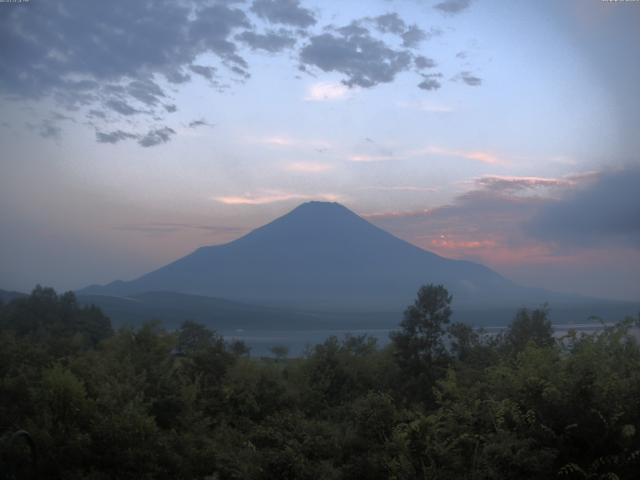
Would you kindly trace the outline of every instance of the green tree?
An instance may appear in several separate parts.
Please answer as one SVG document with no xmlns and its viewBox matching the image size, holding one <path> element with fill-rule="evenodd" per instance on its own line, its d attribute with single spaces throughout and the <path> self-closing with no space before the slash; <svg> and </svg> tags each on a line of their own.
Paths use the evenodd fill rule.
<svg viewBox="0 0 640 480">
<path fill-rule="evenodd" d="M 74 293 L 68 292 L 58 296 L 53 289 L 42 287 L 38 285 L 28 297 L 15 299 L 7 305 L 2 308 L 4 314 L 0 316 L 0 328 L 12 331 L 19 337 L 30 337 L 41 343 L 46 344 L 51 353 L 58 356 L 66 355 L 73 349 L 83 349 L 96 346 L 100 341 L 108 337 L 113 333 L 110 320 L 96 306 L 80 306 Z"/>
<path fill-rule="evenodd" d="M 547 347 L 554 344 L 553 330 L 551 322 L 549 318 L 549 310 L 546 304 L 542 307 L 531 311 L 525 308 L 520 309 L 504 335 L 504 340 L 507 348 L 514 353 L 522 351 L 530 343 L 540 347 Z"/>
<path fill-rule="evenodd" d="M 444 286 L 428 284 L 419 289 L 415 303 L 407 308 L 404 313 L 404 318 L 400 324 L 401 330 L 392 332 L 390 336 L 396 350 L 396 359 L 403 373 L 408 378 L 407 389 L 410 396 L 417 396 L 427 400 L 432 399 L 431 390 L 436 379 L 442 376 L 447 363 L 448 357 L 444 339 L 446 325 L 450 322 L 452 297 Z"/>
<path fill-rule="evenodd" d="M 473 351 L 480 343 L 480 338 L 477 332 L 471 326 L 460 322 L 452 323 L 447 330 L 450 340 L 450 350 L 459 360 L 464 361 L 468 359 L 472 355 Z"/>
</svg>

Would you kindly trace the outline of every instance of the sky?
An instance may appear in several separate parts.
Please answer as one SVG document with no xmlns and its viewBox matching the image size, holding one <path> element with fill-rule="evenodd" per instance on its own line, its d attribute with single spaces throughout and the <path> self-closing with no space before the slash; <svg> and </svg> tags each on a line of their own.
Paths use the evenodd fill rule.
<svg viewBox="0 0 640 480">
<path fill-rule="evenodd" d="M 130 280 L 199 248 L 230 241 L 310 200 L 338 201 L 373 223 L 414 244 L 447 257 L 479 261 L 520 284 L 601 297 L 640 300 L 640 92 L 640 2 L 588 0 L 495 1 L 487 0 L 269 0 L 167 1 L 25 0 L 0 6 L 0 289 L 28 291 L 38 283 L 64 290 L 120 279 Z"/>
</svg>

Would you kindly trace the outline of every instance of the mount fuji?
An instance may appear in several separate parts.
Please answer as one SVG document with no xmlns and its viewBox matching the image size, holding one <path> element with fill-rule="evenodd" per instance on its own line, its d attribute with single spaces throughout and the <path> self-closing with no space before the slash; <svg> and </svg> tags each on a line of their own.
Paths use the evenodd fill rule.
<svg viewBox="0 0 640 480">
<path fill-rule="evenodd" d="M 420 285 L 432 283 L 445 285 L 453 295 L 455 307 L 476 309 L 497 306 L 505 308 L 539 304 L 546 301 L 560 303 L 583 303 L 583 298 L 519 286 L 483 265 L 467 261 L 448 259 L 417 247 L 375 226 L 340 204 L 314 201 L 302 204 L 287 214 L 227 244 L 199 248 L 189 255 L 131 281 L 116 281 L 103 286 L 94 285 L 80 291 L 80 295 L 128 297 L 150 292 L 169 292 L 217 298 L 253 304 L 327 310 L 342 309 L 398 311 L 410 303 Z"/>
</svg>

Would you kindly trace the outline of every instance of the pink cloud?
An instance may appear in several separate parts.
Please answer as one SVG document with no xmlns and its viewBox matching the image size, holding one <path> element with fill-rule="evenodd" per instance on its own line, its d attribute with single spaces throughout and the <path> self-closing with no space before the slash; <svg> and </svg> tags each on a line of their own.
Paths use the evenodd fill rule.
<svg viewBox="0 0 640 480">
<path fill-rule="evenodd" d="M 320 148 L 325 149 L 330 147 L 330 145 L 327 141 L 315 139 L 311 139 L 295 138 L 288 135 L 279 135 L 273 135 L 257 138 L 248 138 L 249 141 L 256 143 L 282 148 L 313 148 L 318 149 Z"/>
<path fill-rule="evenodd" d="M 325 163 L 313 162 L 293 162 L 288 164 L 283 168 L 287 171 L 301 173 L 324 173 L 334 169 L 334 166 Z"/>
<path fill-rule="evenodd" d="M 247 194 L 239 196 L 222 196 L 214 197 L 215 200 L 226 205 L 263 205 L 292 200 L 314 200 L 337 201 L 341 198 L 339 195 L 327 193 L 314 195 L 294 193 L 274 191 L 269 191 L 261 194 Z"/>
<path fill-rule="evenodd" d="M 414 153 L 417 155 L 437 155 L 462 158 L 465 159 L 479 162 L 491 165 L 504 165 L 510 163 L 490 152 L 482 151 L 470 151 L 455 149 L 444 148 L 436 146 L 429 146 Z"/>
<path fill-rule="evenodd" d="M 360 153 L 349 156 L 349 160 L 353 162 L 372 162 L 398 160 L 428 156 L 441 156 L 465 159 L 489 165 L 506 165 L 510 163 L 506 160 L 490 152 L 482 151 L 470 151 L 446 148 L 435 146 L 428 146 L 428 147 L 400 152 L 398 154 L 388 155 L 364 154 Z"/>
<path fill-rule="evenodd" d="M 353 162 L 376 162 L 394 160 L 398 160 L 404 157 L 402 157 L 391 155 L 379 155 L 359 154 L 349 156 L 349 160 Z"/>
<path fill-rule="evenodd" d="M 586 172 L 585 173 L 575 174 L 556 178 L 550 177 L 522 176 L 487 175 L 476 179 L 475 184 L 483 188 L 491 190 L 511 191 L 541 188 L 557 188 L 572 187 L 597 179 L 598 172 Z"/>
</svg>

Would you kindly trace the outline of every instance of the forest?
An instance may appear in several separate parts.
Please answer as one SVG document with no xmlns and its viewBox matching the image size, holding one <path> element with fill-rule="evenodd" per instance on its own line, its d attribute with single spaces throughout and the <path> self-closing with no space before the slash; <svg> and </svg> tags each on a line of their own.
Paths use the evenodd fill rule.
<svg viewBox="0 0 640 480">
<path fill-rule="evenodd" d="M 640 318 L 627 318 L 592 335 L 571 331 L 563 337 L 554 336 L 551 311 L 544 307 L 515 311 L 513 321 L 502 333 L 490 335 L 465 324 L 450 322 L 454 301 L 442 285 L 425 285 L 418 291 L 415 302 L 406 309 L 387 347 L 366 336 L 332 337 L 308 350 L 302 357 L 290 359 L 285 348 L 274 348 L 272 357 L 257 358 L 240 342 L 229 342 L 208 327 L 188 320 L 173 332 L 156 322 L 114 330 L 109 319 L 96 307 L 80 307 L 73 293 L 58 294 L 50 288 L 37 287 L 29 296 L 0 305 L 0 479 L 113 479 L 633 479 L 640 469 L 640 350 L 634 331 L 640 324 Z"/>
</svg>

